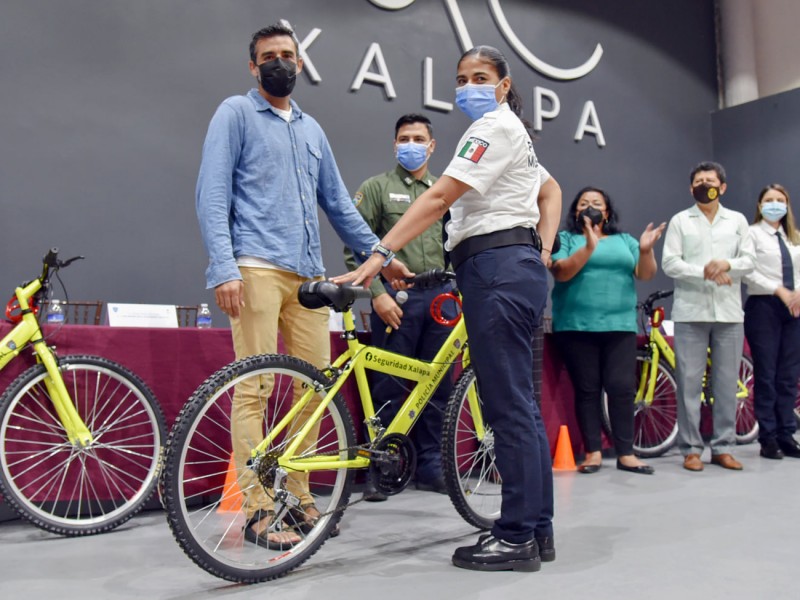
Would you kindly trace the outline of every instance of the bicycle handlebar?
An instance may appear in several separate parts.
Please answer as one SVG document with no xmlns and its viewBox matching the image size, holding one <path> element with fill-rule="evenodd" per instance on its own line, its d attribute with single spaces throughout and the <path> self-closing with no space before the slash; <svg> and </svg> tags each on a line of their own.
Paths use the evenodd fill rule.
<svg viewBox="0 0 800 600">
<path fill-rule="evenodd" d="M 347 310 L 358 298 L 370 299 L 372 295 L 370 289 L 348 284 L 339 285 L 327 280 L 318 280 L 303 283 L 298 290 L 298 300 L 304 307 L 312 309 L 328 306 L 339 312 Z M 455 279 L 454 273 L 440 269 L 434 269 L 405 280 L 409 283 L 413 283 L 421 288 L 426 289 Z"/>
<path fill-rule="evenodd" d="M 367 299 L 371 298 L 371 289 L 358 286 L 353 286 L 349 284 L 340 285 L 328 280 L 316 280 L 302 283 L 298 290 L 298 300 L 305 308 L 316 309 L 326 306 L 333 308 L 338 312 L 342 312 L 350 308 L 357 298 Z"/>
<path fill-rule="evenodd" d="M 665 291 L 657 292 L 651 295 L 651 296 L 654 301 L 669 297 L 673 295 L 674 291 L 672 290 L 667 290 L 669 291 Z"/>
<path fill-rule="evenodd" d="M 642 302 L 637 305 L 637 309 L 641 309 L 646 316 L 650 317 L 653 311 L 653 304 L 658 300 L 672 296 L 674 292 L 673 290 L 667 290 L 665 291 L 656 291 L 649 296 Z"/>
<path fill-rule="evenodd" d="M 49 279 L 51 274 L 50 271 L 53 270 L 57 271 L 62 268 L 65 268 L 77 260 L 85 259 L 85 256 L 79 255 L 61 262 L 58 258 L 59 249 L 53 246 L 47 253 L 43 259 L 43 265 L 42 274 L 40 280 L 45 284 Z"/>
<path fill-rule="evenodd" d="M 456 276 L 455 273 L 442 269 L 436 268 L 405 279 L 406 283 L 413 284 L 422 289 L 427 289 L 438 286 L 444 283 L 455 280 Z"/>
<path fill-rule="evenodd" d="M 50 267 L 58 267 L 58 262 L 57 257 L 59 251 L 57 247 L 51 248 L 43 259 L 44 265 Z"/>
<path fill-rule="evenodd" d="M 658 300 L 666 298 L 672 296 L 674 292 L 673 290 L 668 290 L 664 291 L 657 291 L 653 293 L 645 300 L 639 305 L 643 307 L 648 306 L 652 306 L 652 304 Z"/>
</svg>

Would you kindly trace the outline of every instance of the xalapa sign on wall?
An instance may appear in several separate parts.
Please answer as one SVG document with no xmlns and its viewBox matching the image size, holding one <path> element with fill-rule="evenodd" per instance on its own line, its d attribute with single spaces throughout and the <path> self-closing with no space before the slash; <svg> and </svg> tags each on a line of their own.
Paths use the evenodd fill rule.
<svg viewBox="0 0 800 600">
<path fill-rule="evenodd" d="M 500 32 L 518 57 L 533 70 L 550 79 L 560 81 L 569 81 L 582 78 L 594 70 L 603 56 L 602 44 L 597 43 L 591 55 L 581 64 L 571 67 L 564 67 L 551 64 L 539 58 L 521 39 L 507 19 L 500 0 L 487 0 L 488 8 Z M 350 86 L 351 92 L 357 92 L 365 83 L 382 87 L 386 99 L 391 100 L 397 97 L 391 71 L 387 65 L 384 48 L 380 42 L 372 41 L 366 48 Z M 545 121 L 556 119 L 561 111 L 561 100 L 553 89 L 538 85 L 533 87 L 533 129 L 541 132 Z M 594 101 L 585 99 L 574 133 L 574 141 L 581 142 L 588 136 L 595 140 L 598 147 L 604 147 L 606 142 L 599 116 Z M 448 113 L 455 107 L 452 102 L 434 97 L 433 88 L 434 57 L 425 56 L 422 66 L 422 104 L 425 108 Z M 323 79 L 313 60 L 313 43 L 325 33 L 321 27 L 313 27 L 306 33 L 298 31 L 298 43 L 304 63 L 304 71 L 312 83 L 319 83 Z M 462 52 L 474 47 L 473 39 L 462 15 L 458 0 L 442 0 L 451 24 L 455 39 Z M 372 4 L 385 10 L 400 11 L 412 5 L 416 0 L 366 0 Z"/>
</svg>

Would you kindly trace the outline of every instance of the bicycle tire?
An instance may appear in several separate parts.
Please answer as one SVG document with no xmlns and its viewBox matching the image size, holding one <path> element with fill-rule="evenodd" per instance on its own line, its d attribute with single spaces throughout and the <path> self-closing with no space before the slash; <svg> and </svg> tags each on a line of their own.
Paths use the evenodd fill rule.
<svg viewBox="0 0 800 600">
<path fill-rule="evenodd" d="M 93 442 L 85 448 L 77 448 L 71 443 L 56 413 L 44 383 L 48 373 L 43 365 L 35 365 L 21 374 L 0 398 L 0 453 L 3 457 L 0 473 L 0 492 L 8 504 L 21 516 L 43 530 L 67 536 L 82 536 L 110 531 L 133 517 L 151 496 L 156 486 L 166 429 L 163 414 L 153 394 L 140 378 L 119 364 L 102 357 L 75 355 L 58 359 L 59 369 L 77 410 L 92 434 Z"/>
<path fill-rule="evenodd" d="M 747 396 L 742 398 L 737 398 L 735 429 L 736 443 L 741 445 L 751 443 L 757 439 L 759 431 L 759 425 L 755 414 L 754 401 L 754 379 L 753 377 L 754 369 L 752 361 L 748 356 L 742 355 L 739 367 L 739 381 L 744 385 L 747 392 Z"/>
<path fill-rule="evenodd" d="M 256 583 L 282 577 L 308 560 L 323 544 L 337 525 L 349 500 L 353 476 L 353 470 L 337 469 L 312 474 L 310 489 L 322 517 L 305 533 L 298 531 L 302 541 L 289 549 L 273 550 L 253 544 L 244 538 L 245 512 L 235 502 L 241 475 L 252 478 L 254 494 L 266 490 L 246 466 L 240 472 L 232 460 L 231 425 L 231 408 L 236 387 L 255 384 L 264 422 L 264 432 L 275 432 L 274 427 L 293 403 L 295 390 L 330 385 L 328 377 L 308 363 L 294 357 L 279 355 L 258 355 L 234 362 L 222 368 L 202 383 L 182 409 L 169 435 L 167 443 L 161 488 L 169 525 L 175 539 L 190 559 L 209 573 L 220 578 L 241 583 Z M 322 427 L 313 452 L 354 458 L 355 431 L 352 419 L 342 395 L 338 393 L 327 407 L 321 421 Z M 274 457 L 289 440 L 288 433 L 276 432 Z M 250 502 L 239 492 L 240 502 Z"/>
<path fill-rule="evenodd" d="M 663 361 L 659 360 L 652 404 L 648 405 L 640 399 L 635 399 L 633 450 L 638 457 L 650 458 L 662 455 L 675 445 L 678 431 L 677 414 L 677 385 L 672 368 Z M 637 350 L 635 382 L 640 383 L 643 365 L 651 362 L 650 352 L 646 349 Z M 602 413 L 603 427 L 610 436 L 612 431 L 607 396 L 604 390 L 602 397 Z"/>
<path fill-rule="evenodd" d="M 494 437 L 490 428 L 485 424 L 486 431 L 482 441 L 478 437 L 468 403 L 468 392 L 472 389 L 477 391 L 477 382 L 473 367 L 467 367 L 459 377 L 448 401 L 443 420 L 442 437 L 443 472 L 449 496 L 456 510 L 470 525 L 483 530 L 489 529 L 500 515 L 501 501 L 501 478 L 495 463 Z"/>
</svg>

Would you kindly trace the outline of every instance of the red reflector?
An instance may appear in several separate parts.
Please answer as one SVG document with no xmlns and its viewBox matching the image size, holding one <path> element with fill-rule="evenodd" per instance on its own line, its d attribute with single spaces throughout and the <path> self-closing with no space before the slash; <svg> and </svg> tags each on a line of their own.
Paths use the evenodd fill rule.
<svg viewBox="0 0 800 600">
<path fill-rule="evenodd" d="M 663 307 L 656 307 L 653 312 L 651 319 L 651 325 L 656 328 L 658 328 L 663 320 L 664 320 L 665 312 Z"/>
</svg>

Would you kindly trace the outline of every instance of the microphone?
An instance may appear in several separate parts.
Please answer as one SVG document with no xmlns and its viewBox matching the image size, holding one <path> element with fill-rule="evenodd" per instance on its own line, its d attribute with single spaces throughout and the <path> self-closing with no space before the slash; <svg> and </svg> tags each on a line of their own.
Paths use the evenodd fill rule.
<svg viewBox="0 0 800 600">
<path fill-rule="evenodd" d="M 396 303 L 400 306 L 405 303 L 408 299 L 408 293 L 403 290 L 397 292 L 395 299 Z M 390 334 L 393 330 L 393 328 L 391 325 L 387 325 L 385 332 L 386 334 Z"/>
</svg>

